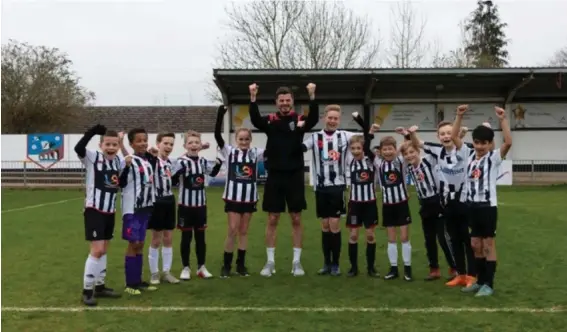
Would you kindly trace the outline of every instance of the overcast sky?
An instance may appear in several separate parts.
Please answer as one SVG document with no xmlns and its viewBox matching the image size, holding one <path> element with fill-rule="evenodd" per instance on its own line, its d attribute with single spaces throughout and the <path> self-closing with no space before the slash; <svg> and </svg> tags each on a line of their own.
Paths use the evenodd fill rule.
<svg viewBox="0 0 567 332">
<path fill-rule="evenodd" d="M 223 9 L 229 1 L 215 0 L 136 0 L 104 1 L 2 0 L 1 33 L 3 43 L 10 39 L 59 48 L 67 53 L 74 62 L 74 68 L 82 78 L 82 83 L 97 94 L 97 105 L 205 105 L 210 103 L 205 93 L 206 81 L 211 79 L 216 47 L 227 33 L 222 24 L 225 17 Z M 515 66 L 535 66 L 545 64 L 556 50 L 567 45 L 567 0 L 497 1 L 503 21 L 509 25 L 506 31 L 509 39 L 510 65 Z M 459 44 L 458 23 L 477 6 L 474 0 L 428 0 L 413 3 L 415 10 L 427 20 L 427 40 L 440 40 L 443 49 L 449 50 Z M 350 0 L 345 3 L 358 13 L 371 15 L 380 36 L 387 47 L 391 2 Z"/>
</svg>

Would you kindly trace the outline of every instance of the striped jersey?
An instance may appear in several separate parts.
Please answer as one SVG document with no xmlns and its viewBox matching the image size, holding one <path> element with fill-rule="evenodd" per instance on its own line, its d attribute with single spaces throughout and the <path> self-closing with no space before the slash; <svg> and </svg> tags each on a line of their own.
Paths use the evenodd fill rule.
<svg viewBox="0 0 567 332">
<path fill-rule="evenodd" d="M 86 149 L 86 156 L 80 160 L 85 167 L 86 171 L 86 189 L 85 208 L 92 208 L 104 213 L 115 213 L 116 207 L 116 199 L 118 194 L 119 184 L 119 175 L 124 166 L 122 157 L 116 156 L 112 159 L 105 158 L 103 153 Z"/>
<path fill-rule="evenodd" d="M 357 202 L 367 202 L 376 200 L 375 181 L 375 170 L 373 160 L 365 155 L 362 159 L 358 160 L 353 158 L 349 158 L 349 169 L 350 177 L 349 175 L 350 185 L 350 201 Z"/>
<path fill-rule="evenodd" d="M 220 150 L 220 155 L 227 171 L 227 179 L 222 198 L 226 201 L 241 203 L 256 203 L 258 200 L 257 175 L 258 169 L 257 165 L 259 161 L 263 161 L 265 149 L 259 148 L 241 149 L 225 144 Z"/>
<path fill-rule="evenodd" d="M 439 195 L 439 183 L 437 167 L 437 158 L 428 154 L 421 158 L 419 165 L 408 164 L 407 168 L 413 182 L 419 198 L 421 200 L 433 197 Z"/>
<path fill-rule="evenodd" d="M 350 132 L 341 130 L 337 130 L 331 133 L 323 130 L 309 134 L 307 139 L 303 143 L 307 150 L 312 150 L 312 154 L 310 171 L 315 191 L 326 187 L 341 186 L 346 186 L 347 182 L 346 162 L 350 138 L 357 134 Z"/>
<path fill-rule="evenodd" d="M 126 185 L 122 190 L 122 211 L 123 215 L 127 214 L 131 214 L 143 208 L 152 207 L 155 200 L 155 193 L 153 168 L 149 161 L 144 158 L 134 155 L 132 155 L 132 162 L 129 168 Z"/>
<path fill-rule="evenodd" d="M 172 178 L 173 170 L 175 161 L 170 158 L 164 160 L 157 156 L 156 163 L 154 169 L 154 179 L 155 191 L 156 199 L 160 199 L 166 197 L 170 197 L 174 195 L 172 189 L 173 189 Z"/>
<path fill-rule="evenodd" d="M 468 159 L 467 171 L 466 198 L 467 202 L 474 203 L 488 203 L 492 206 L 497 206 L 497 193 L 496 189 L 500 166 L 502 162 L 500 149 L 492 150 L 482 157 L 478 158 L 475 152 L 467 146 L 463 145 L 459 151 L 462 157 Z"/>
<path fill-rule="evenodd" d="M 183 156 L 177 160 L 174 170 L 174 176 L 179 176 L 179 186 L 178 205 L 190 207 L 199 207 L 206 206 L 206 176 L 211 174 L 216 162 L 207 160 L 205 158 L 197 156 Z"/>
<path fill-rule="evenodd" d="M 461 202 L 465 202 L 466 198 L 463 191 L 465 187 L 466 170 L 468 158 L 463 158 L 461 154 L 458 154 L 455 148 L 448 152 L 441 144 L 425 142 L 423 149 L 426 154 L 436 158 L 439 172 L 439 194 L 446 200 L 453 200 L 457 199 Z"/>
<path fill-rule="evenodd" d="M 387 161 L 379 157 L 375 158 L 374 163 L 377 169 L 378 176 L 382 192 L 383 204 L 387 205 L 403 203 L 409 199 L 405 180 L 407 176 L 407 167 L 402 157 L 398 155 L 393 161 Z"/>
</svg>

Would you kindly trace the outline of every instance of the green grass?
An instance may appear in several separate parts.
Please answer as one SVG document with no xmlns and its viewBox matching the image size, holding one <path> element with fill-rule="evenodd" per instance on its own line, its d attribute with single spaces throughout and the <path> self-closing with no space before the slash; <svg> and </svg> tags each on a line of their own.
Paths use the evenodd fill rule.
<svg viewBox="0 0 567 332">
<path fill-rule="evenodd" d="M 501 188 L 499 196 L 498 252 L 499 258 L 495 297 L 482 299 L 464 295 L 457 290 L 445 288 L 442 281 L 430 283 L 421 280 L 428 272 L 416 200 L 412 201 L 413 226 L 412 231 L 414 282 L 373 280 L 362 276 L 350 281 L 345 277 L 333 278 L 314 275 L 322 260 L 319 225 L 312 208 L 304 213 L 305 237 L 302 261 L 309 275 L 296 279 L 289 274 L 292 255 L 289 218 L 284 216 L 279 227 L 276 257 L 278 273 L 270 279 L 261 278 L 258 273 L 265 261 L 264 230 L 266 215 L 260 211 L 254 216 L 250 231 L 248 266 L 253 275 L 248 278 L 193 280 L 177 285 L 162 285 L 158 291 L 135 298 L 126 297 L 116 300 L 100 300 L 99 307 L 119 306 L 162 307 L 264 307 L 267 311 L 225 312 L 211 310 L 203 312 L 188 311 L 170 312 L 161 311 L 139 312 L 132 311 L 26 312 L 2 311 L 2 329 L 8 331 L 308 331 L 378 330 L 383 331 L 548 331 L 563 330 L 567 322 L 567 312 L 544 313 L 512 312 L 405 312 L 396 311 L 362 312 L 360 308 L 497 308 L 567 308 L 567 248 L 565 241 L 567 234 L 567 187 L 515 187 Z M 83 269 L 88 247 L 83 238 L 82 191 L 2 190 L 2 306 L 23 308 L 48 307 L 81 308 L 80 296 Z M 216 275 L 220 269 L 226 221 L 219 189 L 215 188 L 209 191 L 209 217 L 207 267 Z M 119 237 L 121 225 L 117 217 L 116 236 L 111 245 L 108 262 L 108 284 L 120 290 L 123 281 L 123 255 L 125 244 Z M 377 265 L 381 273 L 386 272 L 387 262 L 384 230 L 377 229 L 378 244 Z M 309 310 L 324 307 L 348 307 L 356 312 L 314 312 Z M 177 246 L 174 250 L 174 270 L 176 274 L 181 270 Z M 343 270 L 347 269 L 346 236 L 343 232 Z M 64 200 L 68 202 L 26 209 L 21 208 Z M 295 312 L 275 311 L 276 307 L 301 308 Z M 314 207 L 312 191 L 307 193 L 309 206 Z M 179 235 L 176 231 L 175 244 L 179 243 Z M 362 263 L 364 249 L 359 251 Z M 147 263 L 144 268 L 147 277 Z"/>
</svg>

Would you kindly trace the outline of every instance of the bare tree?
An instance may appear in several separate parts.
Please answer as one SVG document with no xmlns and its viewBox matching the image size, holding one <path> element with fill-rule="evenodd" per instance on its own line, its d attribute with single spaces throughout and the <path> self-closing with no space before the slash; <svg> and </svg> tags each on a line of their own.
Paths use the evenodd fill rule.
<svg viewBox="0 0 567 332">
<path fill-rule="evenodd" d="M 559 50 L 558 49 L 549 62 L 549 65 L 554 66 L 560 67 L 567 66 L 567 47 L 564 48 Z"/>
<path fill-rule="evenodd" d="M 424 60 L 428 54 L 430 46 L 425 40 L 425 31 L 427 23 L 424 18 L 419 19 L 410 1 L 404 0 L 395 4 L 391 8 L 392 25 L 391 27 L 390 46 L 388 54 L 388 62 L 391 67 L 403 68 L 418 67 L 422 65 Z"/>
<path fill-rule="evenodd" d="M 371 20 L 365 16 L 358 16 L 341 2 L 295 1 L 269 0 L 270 1 L 235 2 L 226 8 L 227 18 L 226 26 L 229 30 L 229 35 L 219 45 L 215 66 L 223 68 L 254 69 L 283 69 L 288 68 L 301 69 L 348 68 L 373 67 L 379 65 L 379 39 L 374 35 Z M 210 84 L 206 92 L 211 100 L 217 102 L 222 100 L 215 85 Z"/>
<path fill-rule="evenodd" d="M 468 68 L 474 66 L 474 58 L 467 54 L 466 47 L 469 43 L 471 36 L 467 30 L 464 21 L 459 24 L 461 37 L 460 38 L 460 43 L 458 47 L 448 52 L 444 53 L 441 50 L 441 45 L 438 41 L 435 45 L 432 61 L 432 67 L 449 68 L 451 67 L 456 68 Z"/>
<path fill-rule="evenodd" d="M 47 131 L 59 131 L 73 122 L 78 114 L 90 101 L 94 100 L 94 94 L 79 84 L 79 77 L 71 70 L 72 63 L 66 54 L 57 49 L 43 46 L 35 46 L 10 40 L 8 44 L 2 45 L 1 77 L 2 85 L 1 89 L 2 127 L 2 133 L 29 133 Z"/>
</svg>

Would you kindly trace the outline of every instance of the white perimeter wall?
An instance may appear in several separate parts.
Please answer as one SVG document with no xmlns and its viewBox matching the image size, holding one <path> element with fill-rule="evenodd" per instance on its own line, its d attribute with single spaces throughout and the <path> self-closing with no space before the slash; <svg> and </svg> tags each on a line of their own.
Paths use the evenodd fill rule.
<svg viewBox="0 0 567 332">
<path fill-rule="evenodd" d="M 560 131 L 513 131 L 513 146 L 508 156 L 509 160 L 567 161 L 567 130 Z M 22 161 L 27 160 L 27 135 L 1 135 L 1 153 L 2 168 L 22 168 Z M 74 152 L 74 146 L 83 135 L 72 134 L 74 135 L 65 135 L 64 156 L 62 162 L 52 167 L 79 167 L 79 160 Z M 203 157 L 214 159 L 216 155 L 216 144 L 212 133 L 203 133 L 202 140 L 211 144 L 211 148 L 200 153 Z M 183 134 L 178 132 L 172 156 L 178 156 L 183 154 Z M 263 133 L 253 133 L 253 146 L 260 147 L 265 147 L 266 137 Z M 421 132 L 420 137 L 426 141 L 436 141 L 436 132 Z M 381 136 L 388 135 L 393 135 L 401 140 L 400 136 L 394 133 L 389 132 L 378 134 L 372 145 L 377 145 Z M 88 145 L 88 149 L 98 149 L 98 137 L 96 137 Z M 496 132 L 495 142 L 502 142 L 501 132 Z M 154 144 L 157 134 L 149 134 L 150 144 Z M 471 141 L 470 132 L 464 140 Z M 310 154 L 306 152 L 306 160 L 310 160 Z M 231 133 L 230 142 L 234 139 Z"/>
</svg>

